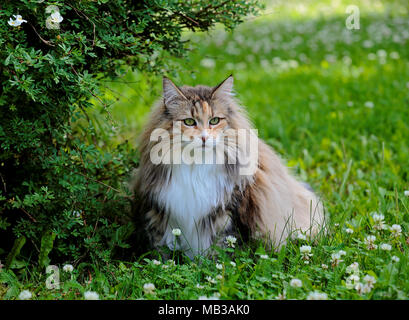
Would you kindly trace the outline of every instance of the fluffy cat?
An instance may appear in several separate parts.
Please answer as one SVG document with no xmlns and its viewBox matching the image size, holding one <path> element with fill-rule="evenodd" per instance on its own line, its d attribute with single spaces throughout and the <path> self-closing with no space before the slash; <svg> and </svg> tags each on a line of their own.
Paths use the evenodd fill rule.
<svg viewBox="0 0 409 320">
<path fill-rule="evenodd" d="M 215 241 L 236 232 L 247 233 L 253 238 L 268 239 L 273 248 L 282 245 L 295 229 L 307 232 L 311 236 L 317 234 L 324 226 L 324 208 L 316 195 L 304 184 L 291 175 L 279 157 L 271 148 L 258 138 L 246 146 L 248 138 L 240 140 L 236 137 L 239 129 L 249 132 L 252 127 L 245 112 L 233 95 L 233 77 L 231 76 L 215 87 L 200 86 L 192 87 L 188 86 L 178 87 L 168 78 L 163 78 L 163 96 L 151 112 L 148 122 L 140 138 L 140 166 L 135 172 L 131 186 L 141 206 L 146 223 L 146 229 L 152 245 L 158 247 L 165 245 L 172 249 L 182 250 L 191 258 L 206 251 Z M 176 147 L 185 148 L 189 145 L 190 152 L 197 151 L 202 156 L 206 154 L 214 155 L 217 147 L 226 144 L 222 156 L 224 162 L 211 161 L 207 163 L 180 161 L 172 152 Z M 158 128 L 168 134 L 168 138 L 162 138 L 161 142 L 170 142 L 158 154 L 153 162 L 152 157 L 160 139 L 153 138 Z M 254 148 L 246 164 L 240 157 L 249 146 Z M 182 234 L 176 237 L 171 231 L 178 227 Z M 239 170 L 253 165 L 254 169 L 243 173 Z M 175 130 L 175 126 L 180 129 L 179 133 Z"/>
</svg>

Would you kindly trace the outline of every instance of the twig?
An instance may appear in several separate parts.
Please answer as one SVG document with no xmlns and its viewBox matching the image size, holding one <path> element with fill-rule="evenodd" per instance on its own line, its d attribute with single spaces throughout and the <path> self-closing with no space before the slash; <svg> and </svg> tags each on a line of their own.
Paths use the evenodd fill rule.
<svg viewBox="0 0 409 320">
<path fill-rule="evenodd" d="M 87 87 L 87 89 L 93 97 L 94 97 L 103 105 L 104 109 L 107 113 L 109 117 L 109 119 L 111 123 L 111 125 L 115 126 L 115 123 L 111 114 L 107 108 L 107 105 L 97 96 L 89 89 Z M 81 77 L 80 76 L 76 70 L 73 65 L 70 65 L 75 74 L 79 77 Z"/>
<path fill-rule="evenodd" d="M 35 28 L 30 22 L 29 24 L 33 29 L 42 42 L 46 44 L 47 45 L 54 47 L 56 46 L 50 43 L 52 42 L 46 40 L 41 37 Z"/>
<path fill-rule="evenodd" d="M 108 188 L 109 189 L 111 189 L 116 192 L 122 195 L 126 198 L 131 198 L 131 197 L 124 195 L 123 192 L 113 187 L 102 182 L 92 178 L 80 172 L 76 172 L 72 171 L 72 172 L 80 175 L 92 181 L 100 184 Z"/>
<path fill-rule="evenodd" d="M 88 21 L 92 23 L 93 27 L 93 37 L 92 46 L 96 45 L 95 44 L 96 34 L 95 30 L 96 32 L 96 27 L 94 22 L 89 19 L 87 15 L 84 14 L 81 10 L 77 9 L 68 3 L 66 4 L 71 7 L 77 14 L 77 15 L 82 16 L 78 13 L 80 12 Z"/>
<path fill-rule="evenodd" d="M 2 174 L 0 172 L 0 177 L 2 181 L 4 190 L 7 194 L 7 192 L 6 183 L 4 179 Z"/>
<path fill-rule="evenodd" d="M 20 208 L 32 221 L 36 223 L 38 221 L 28 213 L 24 208 Z"/>
</svg>

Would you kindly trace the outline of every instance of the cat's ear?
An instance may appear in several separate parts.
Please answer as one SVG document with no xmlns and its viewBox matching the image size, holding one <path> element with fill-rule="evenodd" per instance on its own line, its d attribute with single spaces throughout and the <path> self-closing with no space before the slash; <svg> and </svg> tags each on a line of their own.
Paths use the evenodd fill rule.
<svg viewBox="0 0 409 320">
<path fill-rule="evenodd" d="M 165 104 L 165 105 L 169 105 L 172 101 L 178 98 L 187 99 L 183 93 L 181 91 L 171 80 L 166 77 L 163 77 L 163 96 Z"/>
<path fill-rule="evenodd" d="M 231 75 L 223 81 L 213 89 L 212 96 L 213 97 L 220 96 L 233 95 L 233 91 L 232 93 L 233 87 L 233 75 Z"/>
</svg>

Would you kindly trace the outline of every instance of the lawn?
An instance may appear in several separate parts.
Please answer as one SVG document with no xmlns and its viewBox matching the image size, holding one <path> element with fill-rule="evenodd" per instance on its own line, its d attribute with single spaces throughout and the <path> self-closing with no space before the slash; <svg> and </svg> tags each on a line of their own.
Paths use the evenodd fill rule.
<svg viewBox="0 0 409 320">
<path fill-rule="evenodd" d="M 266 252 L 262 243 L 220 250 L 217 260 L 201 257 L 194 261 L 176 255 L 174 261 L 162 261 L 158 253 L 152 252 L 131 261 L 110 261 L 105 264 L 89 262 L 75 266 L 73 271 L 63 271 L 63 264 L 59 265 L 60 288 L 46 289 L 46 275 L 26 269 L 16 272 L 3 270 L 0 274 L 0 298 L 17 299 L 22 290 L 30 290 L 33 299 L 83 299 L 86 291 L 96 292 L 100 299 L 304 299 L 310 298 L 347 299 L 409 299 L 409 197 L 404 193 L 409 187 L 409 8 L 404 1 L 357 1 L 353 3 L 360 9 L 360 29 L 347 30 L 345 22 L 348 15 L 344 12 L 351 1 L 276 1 L 269 3 L 259 17 L 250 17 L 231 34 L 219 28 L 208 34 L 185 34 L 193 45 L 188 60 L 171 59 L 176 71 L 169 75 L 178 85 L 215 85 L 232 73 L 234 77 L 236 95 L 247 109 L 260 137 L 275 149 L 299 177 L 310 184 L 323 199 L 330 221 L 328 235 L 310 243 L 300 235 L 279 250 Z M 126 139 L 134 144 L 152 104 L 160 95 L 161 78 L 130 71 L 117 82 L 103 81 L 106 96 L 117 99 L 110 112 L 116 127 L 116 134 L 107 136 L 100 148 L 111 148 Z M 96 100 L 93 120 L 101 131 L 105 125 Z"/>
</svg>

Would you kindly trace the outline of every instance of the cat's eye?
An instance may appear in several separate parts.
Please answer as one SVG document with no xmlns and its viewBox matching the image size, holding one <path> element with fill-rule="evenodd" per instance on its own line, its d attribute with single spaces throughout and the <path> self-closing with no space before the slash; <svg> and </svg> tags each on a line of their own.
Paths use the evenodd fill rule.
<svg viewBox="0 0 409 320">
<path fill-rule="evenodd" d="M 212 125 L 216 125 L 220 122 L 220 118 L 219 117 L 215 117 L 211 119 L 210 119 L 209 123 Z"/>
<path fill-rule="evenodd" d="M 195 120 L 191 118 L 186 118 L 188 119 L 184 119 L 183 121 L 185 125 L 189 126 L 193 126 L 197 123 L 196 122 Z"/>
</svg>

